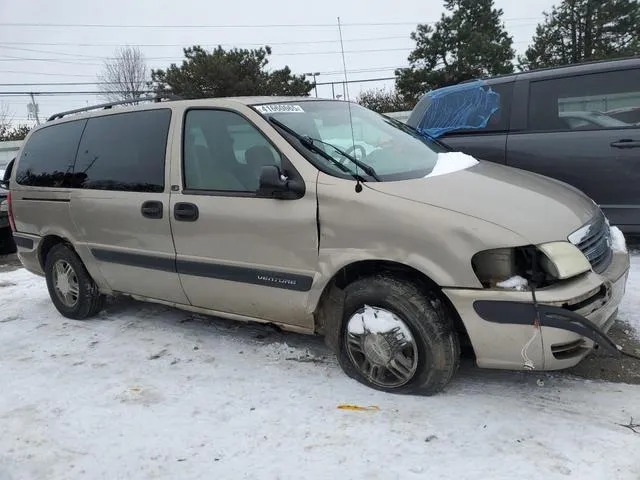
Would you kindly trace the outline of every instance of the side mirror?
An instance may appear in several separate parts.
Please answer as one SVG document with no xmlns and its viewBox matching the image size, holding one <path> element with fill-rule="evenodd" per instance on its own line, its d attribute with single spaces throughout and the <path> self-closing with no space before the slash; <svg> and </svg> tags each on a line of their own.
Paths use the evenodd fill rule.
<svg viewBox="0 0 640 480">
<path fill-rule="evenodd" d="M 279 168 L 276 165 L 262 166 L 258 191 L 258 195 L 265 197 L 281 199 L 294 199 L 301 198 L 304 194 L 305 188 L 302 180 L 288 178 L 282 174 Z"/>
<path fill-rule="evenodd" d="M 13 168 L 14 162 L 15 162 L 15 158 L 9 162 L 4 172 L 3 178 L 0 178 L 0 188 L 3 188 L 8 190 L 10 185 L 10 179 Z"/>
</svg>

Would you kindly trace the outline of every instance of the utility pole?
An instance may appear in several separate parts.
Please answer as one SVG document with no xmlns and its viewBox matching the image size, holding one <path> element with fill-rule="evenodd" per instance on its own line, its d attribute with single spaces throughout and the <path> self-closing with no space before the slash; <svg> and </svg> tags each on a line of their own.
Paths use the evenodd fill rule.
<svg viewBox="0 0 640 480">
<path fill-rule="evenodd" d="M 39 114 L 39 108 L 35 100 L 34 93 L 30 93 L 30 97 L 32 101 L 31 106 L 31 108 L 29 108 L 29 113 L 33 114 L 35 118 L 37 126 L 38 125 L 40 125 Z"/>
<path fill-rule="evenodd" d="M 305 75 L 314 77 L 313 78 L 315 94 L 316 98 L 318 97 L 317 87 L 316 80 L 316 76 L 320 76 L 320 72 L 313 72 L 311 73 L 305 73 Z"/>
</svg>

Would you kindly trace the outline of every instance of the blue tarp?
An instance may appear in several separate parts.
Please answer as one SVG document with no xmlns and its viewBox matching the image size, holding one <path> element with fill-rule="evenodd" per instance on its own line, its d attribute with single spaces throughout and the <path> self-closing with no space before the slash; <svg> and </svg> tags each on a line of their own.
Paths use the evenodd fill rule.
<svg viewBox="0 0 640 480">
<path fill-rule="evenodd" d="M 431 101 L 419 126 L 418 130 L 432 137 L 437 138 L 448 132 L 456 130 L 481 129 L 485 128 L 492 115 L 500 109 L 500 95 L 489 87 L 481 80 L 455 85 L 434 90 L 426 94 Z"/>
</svg>

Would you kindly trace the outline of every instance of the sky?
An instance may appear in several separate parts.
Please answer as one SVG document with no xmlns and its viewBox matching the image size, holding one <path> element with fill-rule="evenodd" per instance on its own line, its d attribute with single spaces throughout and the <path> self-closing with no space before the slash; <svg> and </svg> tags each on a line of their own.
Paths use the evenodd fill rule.
<svg viewBox="0 0 640 480">
<path fill-rule="evenodd" d="M 392 77 L 395 68 L 407 66 L 407 57 L 414 44 L 408 37 L 418 23 L 436 22 L 444 11 L 442 0 L 324 0 L 315 2 L 247 0 L 241 3 L 206 0 L 111 0 L 102 2 L 82 0 L 0 0 L 0 101 L 10 110 L 15 123 L 28 123 L 27 106 L 31 101 L 27 95 L 9 96 L 7 92 L 34 92 L 42 120 L 53 113 L 103 102 L 99 95 L 53 95 L 44 93 L 77 91 L 98 92 L 98 85 L 55 85 L 62 82 L 95 82 L 105 60 L 112 56 L 117 48 L 126 45 L 138 45 L 143 52 L 150 68 L 164 68 L 172 63 L 181 64 L 183 47 L 198 44 L 209 49 L 221 44 L 225 47 L 255 48 L 269 44 L 273 51 L 268 67 L 276 69 L 288 65 L 296 74 L 318 72 L 317 83 L 340 82 L 344 79 L 337 18 L 341 20 L 348 80 L 359 80 Z M 560 0 L 495 0 L 496 7 L 504 9 L 503 21 L 514 39 L 514 47 L 519 54 L 525 50 L 543 13 Z M 353 100 L 362 90 L 393 86 L 393 80 L 351 83 L 348 93 Z M 332 89 L 332 85 L 318 85 L 318 96 L 345 95 L 339 83 Z"/>
</svg>

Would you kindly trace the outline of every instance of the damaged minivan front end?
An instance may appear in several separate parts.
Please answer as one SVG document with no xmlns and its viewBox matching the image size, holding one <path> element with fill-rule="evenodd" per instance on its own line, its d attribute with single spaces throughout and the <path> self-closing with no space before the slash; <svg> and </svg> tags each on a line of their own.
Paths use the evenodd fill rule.
<svg viewBox="0 0 640 480">
<path fill-rule="evenodd" d="M 472 260 L 473 268 L 483 286 L 481 290 L 445 289 L 445 293 L 461 314 L 473 343 L 479 367 L 494 368 L 555 370 L 574 366 L 597 345 L 617 356 L 619 350 L 606 334 L 614 322 L 619 304 L 624 294 L 629 267 L 629 259 L 622 233 L 615 227 L 611 228 L 599 209 L 594 218 L 565 240 L 508 249 L 490 250 L 476 254 Z"/>
<path fill-rule="evenodd" d="M 523 171 L 481 162 L 477 165 L 445 175 L 406 182 L 370 184 L 372 189 L 421 204 L 425 216 L 432 217 L 433 208 L 445 209 L 452 214 L 466 215 L 466 238 L 472 233 L 482 240 L 485 248 L 459 248 L 443 262 L 450 267 L 467 268 L 474 283 L 459 275 L 450 283 L 438 282 L 464 325 L 474 350 L 478 366 L 488 368 L 554 370 L 574 366 L 597 344 L 617 354 L 616 346 L 605 335 L 613 323 L 624 292 L 629 268 L 629 259 L 622 233 L 615 227 L 611 227 L 602 212 L 594 202 L 579 191 L 560 182 Z M 450 230 L 444 237 L 447 244 L 453 244 L 460 235 Z M 479 219 L 483 225 L 474 226 Z"/>
</svg>

